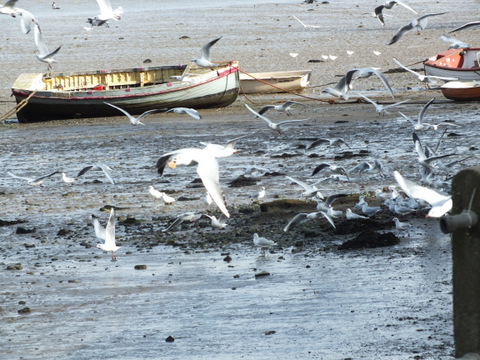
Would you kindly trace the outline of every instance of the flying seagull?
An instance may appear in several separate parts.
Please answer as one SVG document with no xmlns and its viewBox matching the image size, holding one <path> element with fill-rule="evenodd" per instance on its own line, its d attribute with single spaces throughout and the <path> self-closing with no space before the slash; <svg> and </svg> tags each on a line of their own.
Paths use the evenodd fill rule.
<svg viewBox="0 0 480 360">
<path fill-rule="evenodd" d="M 295 18 L 304 28 L 321 28 L 321 26 L 312 25 L 308 25 L 304 23 L 294 15 L 292 15 L 294 19 Z"/>
<path fill-rule="evenodd" d="M 100 163 L 99 163 L 95 165 L 91 165 L 87 166 L 80 170 L 76 177 L 77 178 L 81 176 L 86 173 L 86 172 L 91 170 L 94 171 L 102 171 L 110 182 L 111 184 L 115 185 L 115 182 L 112 177 L 110 172 L 111 168 L 104 164 Z"/>
<path fill-rule="evenodd" d="M 409 180 L 404 178 L 398 171 L 394 171 L 394 176 L 397 182 L 404 192 L 410 197 L 415 199 L 419 199 L 425 201 L 431 205 L 431 208 L 428 213 L 426 217 L 433 217 L 437 218 L 442 216 L 452 209 L 453 203 L 452 199 L 450 195 L 444 195 L 432 189 L 428 188 L 418 185 L 413 182 Z"/>
<path fill-rule="evenodd" d="M 468 28 L 473 27 L 480 26 L 480 21 L 474 21 L 465 24 L 459 27 L 454 29 L 448 32 L 451 33 L 462 30 Z"/>
<path fill-rule="evenodd" d="M 120 111 L 126 115 L 129 119 L 131 124 L 134 125 L 145 125 L 145 124 L 141 122 L 141 119 L 150 114 L 162 111 L 164 111 L 164 109 L 156 109 L 150 110 L 143 112 L 140 116 L 136 117 L 133 116 L 125 110 L 119 107 L 114 105 L 107 102 L 104 102 L 105 104 L 110 106 Z"/>
<path fill-rule="evenodd" d="M 392 9 L 395 5 L 399 5 L 411 11 L 416 14 L 418 14 L 418 12 L 405 3 L 398 1 L 385 1 L 385 3 L 375 8 L 374 13 L 377 18 L 381 23 L 385 27 L 383 10 L 386 9 Z"/>
<path fill-rule="evenodd" d="M 415 75 L 419 81 L 425 83 L 427 87 L 436 83 L 435 80 L 436 79 L 447 81 L 451 81 L 458 80 L 457 78 L 449 77 L 444 77 L 429 75 L 424 75 L 417 72 L 408 68 L 403 65 L 395 58 L 392 59 L 400 66 L 400 67 L 409 72 Z"/>
<path fill-rule="evenodd" d="M 411 100 L 410 99 L 402 101 L 387 105 L 383 106 L 385 105 L 378 104 L 374 101 L 366 96 L 362 94 L 357 92 L 357 94 L 364 98 L 365 100 L 373 105 L 374 105 L 376 112 L 379 114 L 385 113 L 388 114 L 388 112 L 386 110 L 390 108 L 407 102 Z"/>
<path fill-rule="evenodd" d="M 203 119 L 202 118 L 196 110 L 192 108 L 180 107 L 176 107 L 167 110 L 166 113 L 172 112 L 178 114 L 186 114 L 197 120 Z"/>
<path fill-rule="evenodd" d="M 316 211 L 318 212 L 306 213 L 300 213 L 294 216 L 287 224 L 282 231 L 287 232 L 291 229 L 300 225 L 310 220 L 316 219 L 317 218 L 321 215 L 326 218 L 333 228 L 335 228 L 335 226 L 333 220 L 328 214 L 323 211 Z"/>
<path fill-rule="evenodd" d="M 10 172 L 7 172 L 7 174 L 14 178 L 25 180 L 26 180 L 29 185 L 36 186 L 42 186 L 43 180 L 54 175 L 58 173 L 58 171 L 54 171 L 54 172 L 34 178 L 31 178 L 18 176 Z"/>
<path fill-rule="evenodd" d="M 305 104 L 298 102 L 290 100 L 287 101 L 279 105 L 267 105 L 261 108 L 258 113 L 262 115 L 270 109 L 273 109 L 280 112 L 285 112 L 287 116 L 291 116 L 290 109 L 291 109 L 293 105 L 299 105 L 306 106 Z"/>
<path fill-rule="evenodd" d="M 36 54 L 37 57 L 40 61 L 48 64 L 47 71 L 52 68 L 52 63 L 57 61 L 53 58 L 58 52 L 60 50 L 61 46 L 60 46 L 52 52 L 49 51 L 43 40 L 42 34 L 38 23 L 34 23 L 34 38 L 37 49 L 38 50 Z"/>
<path fill-rule="evenodd" d="M 203 149 L 191 148 L 185 148 L 163 154 L 157 161 L 156 166 L 159 175 L 163 174 L 164 169 L 167 164 L 172 169 L 179 165 L 184 165 L 188 166 L 197 165 L 197 172 L 204 186 L 217 206 L 223 213 L 227 217 L 231 217 L 226 207 L 219 181 L 219 169 L 218 162 L 215 157 Z"/>
<path fill-rule="evenodd" d="M 424 130 L 429 127 L 433 125 L 426 123 L 423 122 L 424 115 L 429 106 L 434 102 L 435 98 L 433 98 L 427 102 L 422 108 L 418 115 L 416 123 L 412 118 L 411 118 L 407 116 L 400 112 L 399 113 L 408 121 L 413 125 L 414 129 L 414 131 L 420 131 Z"/>
<path fill-rule="evenodd" d="M 195 64 L 201 67 L 214 67 L 219 65 L 215 64 L 210 61 L 210 49 L 216 42 L 222 38 L 223 37 L 219 37 L 209 42 L 201 48 L 201 58 L 192 60 Z"/>
<path fill-rule="evenodd" d="M 272 121 L 263 115 L 262 115 L 258 113 L 252 109 L 246 104 L 245 105 L 248 110 L 258 117 L 259 117 L 263 120 L 266 121 L 270 129 L 279 133 L 282 134 L 282 131 L 281 126 L 288 123 L 299 122 L 310 120 L 310 119 L 291 120 L 287 120 L 277 123 L 272 122 Z"/>
<path fill-rule="evenodd" d="M 241 139 L 251 135 L 250 134 L 240 136 L 228 141 L 226 145 L 222 145 L 218 144 L 201 142 L 201 144 L 205 146 L 203 150 L 208 152 L 216 158 L 228 157 L 239 152 L 239 149 L 236 149 L 235 146 L 236 142 Z"/>
<path fill-rule="evenodd" d="M 86 20 L 91 26 L 91 28 L 84 28 L 90 31 L 93 26 L 100 26 L 104 25 L 109 28 L 108 21 L 112 19 L 116 20 L 120 20 L 123 13 L 123 8 L 119 7 L 115 10 L 112 8 L 110 0 L 97 0 L 98 5 L 100 9 L 100 14 L 94 17 L 90 17 Z"/>
<path fill-rule="evenodd" d="M 390 45 L 395 43 L 399 40 L 408 32 L 414 30 L 420 31 L 425 29 L 428 23 L 428 18 L 433 16 L 437 16 L 442 15 L 447 13 L 443 12 L 441 13 L 436 13 L 426 14 L 417 18 L 413 20 L 409 23 L 398 30 L 394 36 L 385 44 Z"/>
<path fill-rule="evenodd" d="M 462 41 L 455 38 L 444 35 L 442 35 L 441 34 L 440 39 L 449 44 L 449 48 L 457 49 L 462 48 L 466 48 L 470 47 L 470 45 Z"/>
</svg>

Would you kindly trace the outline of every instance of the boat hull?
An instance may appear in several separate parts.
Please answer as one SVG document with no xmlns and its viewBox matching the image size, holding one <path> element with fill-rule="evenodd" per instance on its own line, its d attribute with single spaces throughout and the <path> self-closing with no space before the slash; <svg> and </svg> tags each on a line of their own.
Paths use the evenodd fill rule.
<svg viewBox="0 0 480 360">
<path fill-rule="evenodd" d="M 309 83 L 311 74 L 311 70 L 300 70 L 296 71 L 271 72 L 255 73 L 240 73 L 240 81 L 241 91 L 246 94 L 265 93 L 278 93 L 292 91 L 299 92 L 304 91 Z"/>
<path fill-rule="evenodd" d="M 480 86 L 476 83 L 472 81 L 453 81 L 445 84 L 441 86 L 441 90 L 443 94 L 446 98 L 451 99 L 457 101 L 480 101 Z"/>
<path fill-rule="evenodd" d="M 139 114 L 152 109 L 179 107 L 206 108 L 227 106 L 235 101 L 238 95 L 239 86 L 238 65 L 235 61 L 228 65 L 220 67 L 214 71 L 208 71 L 204 74 L 191 76 L 189 81 L 165 81 L 160 84 L 141 86 L 122 85 L 118 88 L 106 90 L 98 86 L 92 88 L 72 91 L 67 91 L 60 89 L 45 90 L 25 89 L 13 87 L 12 92 L 18 104 L 28 98 L 26 105 L 17 112 L 18 122 L 27 122 L 108 116 L 120 116 L 119 111 L 103 103 L 108 102 L 121 108 L 132 114 Z"/>
<path fill-rule="evenodd" d="M 450 49 L 431 58 L 424 63 L 424 68 L 427 75 L 455 78 L 459 80 L 480 80 L 480 68 L 479 64 L 480 56 L 480 48 L 466 48 L 464 49 Z"/>
</svg>

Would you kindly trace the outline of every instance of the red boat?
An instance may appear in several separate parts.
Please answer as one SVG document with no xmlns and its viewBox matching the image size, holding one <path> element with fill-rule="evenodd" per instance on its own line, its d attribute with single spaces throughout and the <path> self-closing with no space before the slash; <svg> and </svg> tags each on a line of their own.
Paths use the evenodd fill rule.
<svg viewBox="0 0 480 360">
<path fill-rule="evenodd" d="M 449 49 L 427 60 L 424 64 L 425 73 L 428 75 L 455 78 L 462 81 L 480 80 L 480 48 L 462 48 L 458 49 Z"/>
</svg>

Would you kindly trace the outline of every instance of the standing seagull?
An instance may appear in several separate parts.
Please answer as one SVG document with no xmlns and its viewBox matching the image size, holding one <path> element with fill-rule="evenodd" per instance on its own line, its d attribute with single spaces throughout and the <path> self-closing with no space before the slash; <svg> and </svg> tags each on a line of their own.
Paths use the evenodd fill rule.
<svg viewBox="0 0 480 360">
<path fill-rule="evenodd" d="M 364 219 L 368 219 L 368 217 L 351 212 L 353 211 L 349 208 L 347 208 L 346 211 L 346 218 L 347 220 Z"/>
<path fill-rule="evenodd" d="M 202 149 L 192 148 L 185 148 L 163 154 L 157 161 L 156 166 L 159 175 L 163 174 L 164 169 L 167 164 L 172 169 L 179 165 L 184 165 L 188 166 L 197 165 L 197 173 L 200 177 L 201 181 L 215 203 L 225 216 L 229 218 L 230 216 L 225 204 L 220 186 L 219 177 L 219 168 L 217 160 L 209 152 Z"/>
<path fill-rule="evenodd" d="M 57 61 L 53 58 L 58 52 L 61 47 L 60 45 L 57 49 L 50 53 L 47 47 L 43 41 L 42 34 L 38 23 L 34 23 L 34 38 L 36 46 L 39 51 L 35 54 L 40 61 L 48 64 L 47 71 L 52 68 L 52 63 Z"/>
<path fill-rule="evenodd" d="M 272 122 L 271 120 L 266 117 L 262 115 L 261 115 L 252 109 L 246 104 L 245 105 L 249 111 L 250 111 L 255 115 L 268 123 L 269 128 L 279 133 L 279 134 L 283 134 L 282 133 L 281 125 L 289 123 L 298 122 L 310 120 L 310 119 L 290 120 L 288 120 L 277 123 Z"/>
<path fill-rule="evenodd" d="M 401 231 L 409 229 L 411 226 L 412 228 L 412 224 L 406 222 L 402 222 L 396 217 L 395 216 L 392 220 L 394 221 L 396 229 Z"/>
<path fill-rule="evenodd" d="M 280 105 L 267 105 L 261 108 L 258 113 L 262 115 L 270 109 L 273 109 L 280 112 L 285 112 L 287 116 L 291 116 L 290 109 L 291 109 L 293 105 L 299 105 L 306 106 L 305 104 L 298 102 L 290 100 L 287 101 Z"/>
<path fill-rule="evenodd" d="M 255 199 L 258 201 L 259 201 L 264 198 L 266 194 L 266 190 L 265 187 L 262 187 L 259 191 L 254 194 L 250 195 L 250 198 Z"/>
<path fill-rule="evenodd" d="M 114 208 L 112 207 L 110 211 L 109 219 L 105 228 L 102 227 L 99 222 L 98 219 L 94 219 L 93 223 L 94 225 L 96 237 L 104 241 L 104 243 L 100 243 L 95 246 L 101 249 L 104 251 L 112 253 L 112 261 L 116 261 L 115 253 L 120 247 L 115 245 L 115 225 L 116 221 Z"/>
<path fill-rule="evenodd" d="M 154 201 L 161 199 L 163 200 L 164 204 L 169 205 L 173 204 L 176 200 L 175 199 L 164 192 L 162 192 L 154 188 L 153 185 L 150 185 L 149 189 L 149 193 L 154 197 Z"/>
<path fill-rule="evenodd" d="M 263 237 L 258 237 L 260 236 L 256 233 L 254 233 L 253 236 L 253 241 L 254 245 L 262 248 L 262 256 L 265 256 L 265 253 L 266 249 L 272 246 L 276 245 L 276 243 L 272 240 L 267 239 Z"/>
<path fill-rule="evenodd" d="M 390 45 L 395 43 L 399 40 L 408 32 L 414 30 L 420 31 L 425 29 L 428 23 L 428 18 L 432 16 L 436 16 L 446 14 L 446 11 L 441 13 L 433 13 L 424 15 L 417 18 L 413 20 L 409 23 L 398 30 L 396 34 L 385 44 Z"/>
<path fill-rule="evenodd" d="M 221 39 L 221 37 L 220 37 L 211 41 L 205 45 L 201 48 L 201 58 L 192 60 L 195 64 L 201 67 L 214 67 L 219 65 L 215 64 L 210 61 L 210 49 L 217 41 Z"/>
<path fill-rule="evenodd" d="M 87 19 L 87 22 L 91 24 L 91 27 L 96 26 L 100 26 L 104 25 L 109 28 L 108 21 L 112 19 L 116 20 L 120 20 L 123 13 L 123 8 L 119 7 L 115 10 L 112 8 L 110 0 L 97 0 L 98 5 L 100 9 L 100 14 L 95 17 Z M 89 31 L 91 29 L 85 28 Z"/>
<path fill-rule="evenodd" d="M 146 111 L 136 118 L 129 113 L 127 111 L 107 102 L 104 102 L 105 104 L 117 109 L 126 115 L 129 119 L 131 124 L 134 125 L 145 125 L 145 124 L 141 122 L 141 119 L 150 114 L 158 112 L 163 111 L 163 109 L 155 109 Z"/>
</svg>

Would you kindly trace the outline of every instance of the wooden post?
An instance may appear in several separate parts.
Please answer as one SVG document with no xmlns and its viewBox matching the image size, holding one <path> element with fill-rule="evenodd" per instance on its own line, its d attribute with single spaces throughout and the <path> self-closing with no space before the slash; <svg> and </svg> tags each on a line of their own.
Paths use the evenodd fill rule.
<svg viewBox="0 0 480 360">
<path fill-rule="evenodd" d="M 480 354 L 480 225 L 475 220 L 472 226 L 461 226 L 452 228 L 453 294 L 454 325 L 455 357 L 461 357 L 469 353 Z M 480 214 L 480 166 L 464 169 L 454 177 L 452 183 L 452 192 L 453 206 L 451 220 L 457 214 L 468 215 L 468 209 L 475 218 Z M 472 202 L 472 194 L 475 194 Z M 462 216 L 464 221 L 466 216 Z M 469 210 L 470 203 L 472 204 Z"/>
</svg>

